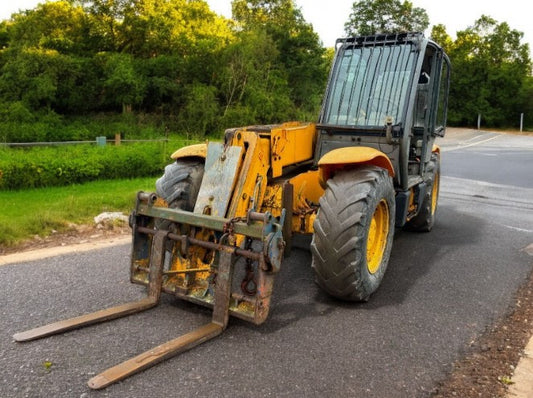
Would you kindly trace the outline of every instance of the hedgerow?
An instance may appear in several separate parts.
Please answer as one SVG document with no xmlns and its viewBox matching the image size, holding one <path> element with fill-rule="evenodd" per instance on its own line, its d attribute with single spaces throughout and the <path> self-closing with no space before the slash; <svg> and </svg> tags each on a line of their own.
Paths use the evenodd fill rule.
<svg viewBox="0 0 533 398">
<path fill-rule="evenodd" d="M 118 146 L 108 145 L 99 147 L 91 145 L 19 148 L 0 148 L 0 190 L 12 190 L 42 187 L 61 186 L 103 179 L 132 178 L 154 176 L 161 175 L 165 165 L 171 161 L 170 154 L 182 145 L 181 143 L 154 142 L 150 143 L 138 143 Z"/>
</svg>

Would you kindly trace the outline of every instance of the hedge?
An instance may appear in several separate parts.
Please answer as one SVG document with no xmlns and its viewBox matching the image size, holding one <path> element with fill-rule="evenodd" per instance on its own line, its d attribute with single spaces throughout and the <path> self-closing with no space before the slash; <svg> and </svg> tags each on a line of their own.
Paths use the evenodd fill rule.
<svg viewBox="0 0 533 398">
<path fill-rule="evenodd" d="M 180 147 L 180 143 L 139 143 L 116 146 L 109 145 L 100 147 L 89 145 L 49 147 L 13 148 L 0 148 L 0 190 L 11 190 L 41 187 L 62 186 L 71 184 L 103 179 L 132 178 L 154 176 L 161 175 L 165 165 L 171 161 L 170 154 L 176 149 Z"/>
</svg>

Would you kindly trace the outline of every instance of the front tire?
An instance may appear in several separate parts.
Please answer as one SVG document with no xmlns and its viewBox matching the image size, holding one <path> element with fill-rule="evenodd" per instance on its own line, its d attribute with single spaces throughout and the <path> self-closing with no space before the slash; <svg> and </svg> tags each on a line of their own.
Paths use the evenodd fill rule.
<svg viewBox="0 0 533 398">
<path fill-rule="evenodd" d="M 359 168 L 340 172 L 327 182 L 327 188 L 320 202 L 320 207 L 314 225 L 314 233 L 311 245 L 312 255 L 312 264 L 318 285 L 332 296 L 349 301 L 366 301 L 379 286 L 386 270 L 392 246 L 395 218 L 395 196 L 392 180 L 387 171 L 375 166 L 363 166 Z"/>
</svg>

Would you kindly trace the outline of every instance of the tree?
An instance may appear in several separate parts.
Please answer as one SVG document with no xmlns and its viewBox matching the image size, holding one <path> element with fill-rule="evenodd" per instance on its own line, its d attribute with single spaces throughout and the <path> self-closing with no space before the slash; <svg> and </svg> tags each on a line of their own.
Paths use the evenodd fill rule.
<svg viewBox="0 0 533 398">
<path fill-rule="evenodd" d="M 120 30 L 121 22 L 124 18 L 126 10 L 129 6 L 130 0 L 71 0 L 81 4 L 88 17 L 89 33 L 86 40 L 89 40 L 94 51 L 119 51 L 123 45 Z"/>
<path fill-rule="evenodd" d="M 22 101 L 29 109 L 38 110 L 41 108 L 51 108 L 55 102 L 60 73 L 65 64 L 64 59 L 57 51 L 53 50 L 31 49 L 25 49 L 18 51 L 11 50 L 9 60 L 3 67 L 0 79 L 0 96 L 5 100 L 11 102 Z"/>
<path fill-rule="evenodd" d="M 233 17 L 243 31 L 263 30 L 268 37 L 270 37 L 277 50 L 277 57 L 271 61 L 275 70 L 281 73 L 276 76 L 280 79 L 286 79 L 286 86 L 289 90 L 290 99 L 294 102 L 292 117 L 299 116 L 316 118 L 327 76 L 327 67 L 323 61 L 324 49 L 318 36 L 311 25 L 305 21 L 300 9 L 295 5 L 294 0 L 233 0 L 232 5 Z M 279 80 L 278 88 L 282 86 Z"/>
<path fill-rule="evenodd" d="M 162 113 L 168 115 L 175 115 L 180 106 L 183 102 L 183 88 L 181 82 L 185 76 L 186 62 L 183 57 L 176 55 L 158 55 L 160 56 L 144 59 L 139 61 L 146 79 L 146 92 L 143 102 L 143 107 L 145 111 Z"/>
<path fill-rule="evenodd" d="M 243 32 L 238 35 L 238 40 L 227 47 L 222 55 L 222 62 L 220 66 L 220 70 L 217 76 L 217 84 L 219 85 L 224 107 L 224 116 L 233 107 L 241 103 L 250 87 L 264 84 L 268 79 L 269 71 L 271 70 L 273 61 L 277 56 L 277 51 L 273 42 L 262 30 Z"/>
<path fill-rule="evenodd" d="M 182 130 L 190 134 L 202 136 L 211 133 L 216 125 L 216 121 L 219 111 L 215 93 L 216 93 L 215 87 L 199 83 L 193 83 L 185 87 L 186 94 L 185 99 L 185 103 L 180 112 L 180 118 L 182 125 Z"/>
<path fill-rule="evenodd" d="M 528 45 L 521 43 L 524 33 L 511 29 L 506 22 L 500 23 L 487 16 L 481 16 L 472 26 L 462 31 L 457 32 L 457 38 L 448 52 L 452 61 L 452 82 L 450 94 L 449 113 L 449 119 L 452 124 L 472 125 L 477 118 L 477 114 L 481 114 L 485 123 L 491 126 L 504 126 L 515 124 L 519 114 L 527 105 L 524 101 L 523 88 L 531 74 L 531 64 Z"/>
<path fill-rule="evenodd" d="M 433 26 L 431 31 L 430 38 L 440 45 L 446 53 L 450 53 L 453 47 L 453 40 L 450 35 L 446 31 L 446 27 L 442 24 L 438 24 Z"/>
<path fill-rule="evenodd" d="M 120 30 L 122 32 L 123 50 L 141 57 L 152 57 L 164 54 L 178 54 L 182 56 L 193 56 L 217 52 L 231 41 L 233 37 L 229 21 L 211 11 L 205 1 L 177 0 L 136 0 L 131 2 L 124 12 L 124 18 Z"/>
<path fill-rule="evenodd" d="M 8 21 L 1 21 L 0 24 L 0 49 L 3 49 L 8 47 L 9 43 L 9 36 L 8 29 L 9 25 L 10 25 Z"/>
<path fill-rule="evenodd" d="M 259 26 L 264 27 L 272 27 L 273 23 L 278 23 L 283 24 L 288 20 L 300 19 L 301 15 L 300 10 L 296 8 L 293 0 L 232 0 L 232 13 L 233 19 L 242 25 L 246 29 L 251 29 Z"/>
<path fill-rule="evenodd" d="M 132 2 L 125 8 L 123 22 L 118 30 L 121 34 L 122 40 L 121 52 L 130 54 L 143 65 L 147 90 L 143 103 L 150 110 L 156 110 L 176 115 L 179 108 L 191 102 L 191 98 L 199 98 L 208 92 L 197 87 L 212 86 L 215 79 L 217 61 L 221 52 L 235 39 L 228 20 L 212 12 L 204 1 L 192 0 L 137 0 Z M 185 114 L 182 110 L 180 115 L 193 114 L 190 108 Z M 194 90 L 187 85 L 195 86 Z"/>
<path fill-rule="evenodd" d="M 55 50 L 62 53 L 77 54 L 81 54 L 85 51 L 86 35 L 86 16 L 82 8 L 78 6 L 73 6 L 69 1 L 58 1 L 39 4 L 35 9 L 24 11 L 13 16 L 13 21 L 9 23 L 7 28 L 9 37 L 8 46 L 20 48 L 37 48 Z"/>
<path fill-rule="evenodd" d="M 103 55 L 104 59 L 104 71 L 105 75 L 104 88 L 106 91 L 106 98 L 112 106 L 120 106 L 123 113 L 131 112 L 131 106 L 141 103 L 145 88 L 145 83 L 141 74 L 137 72 L 135 65 L 135 60 L 131 55 L 115 53 L 108 55 Z"/>
<path fill-rule="evenodd" d="M 217 82 L 220 90 L 224 108 L 223 122 L 233 125 L 240 124 L 280 122 L 292 115 L 296 105 L 291 101 L 285 68 L 278 60 L 279 52 L 273 40 L 264 30 L 258 29 L 239 33 L 237 42 L 229 46 L 222 55 L 222 62 Z"/>
<path fill-rule="evenodd" d="M 520 112 L 524 114 L 524 127 L 530 129 L 528 130 L 533 130 L 533 76 L 529 75 L 525 80 L 521 88 L 519 95 L 520 100 L 519 101 L 521 105 L 520 108 Z"/>
<path fill-rule="evenodd" d="M 352 11 L 348 20 L 345 24 L 345 31 L 348 36 L 361 35 L 368 35 L 382 33 L 410 32 L 417 31 L 424 31 L 429 25 L 429 18 L 425 10 L 418 7 L 414 7 L 410 1 L 405 0 L 403 3 L 398 0 L 361 0 L 352 4 Z"/>
<path fill-rule="evenodd" d="M 41 117 L 79 116 L 103 111 L 108 114 L 133 111 L 161 114 L 180 130 L 200 135 L 228 125 L 281 122 L 288 119 L 316 119 L 325 86 L 330 59 L 312 26 L 306 22 L 294 0 L 233 0 L 235 20 L 225 19 L 211 11 L 205 0 L 48 0 L 31 10 L 23 11 L 0 23 L 0 102 L 5 109 L 12 109 L 14 115 L 25 116 L 24 110 L 35 116 L 35 121 L 27 120 L 27 138 L 31 135 L 31 123 L 38 123 Z M 134 116 L 122 114 L 121 120 Z"/>
</svg>

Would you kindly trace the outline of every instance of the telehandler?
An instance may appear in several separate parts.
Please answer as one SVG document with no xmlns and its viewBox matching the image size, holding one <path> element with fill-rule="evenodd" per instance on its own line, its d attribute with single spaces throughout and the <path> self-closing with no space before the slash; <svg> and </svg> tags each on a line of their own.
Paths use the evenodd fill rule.
<svg viewBox="0 0 533 398">
<path fill-rule="evenodd" d="M 133 237 L 130 271 L 131 282 L 147 286 L 147 297 L 141 300 L 41 327 L 14 335 L 15 341 L 27 341 L 138 312 L 157 305 L 162 292 L 211 308 L 213 312 L 210 323 L 107 370 L 88 381 L 89 388 L 100 389 L 219 335 L 226 327 L 230 315 L 257 324 L 264 322 L 268 315 L 275 276 L 280 270 L 283 257 L 290 252 L 292 234 L 311 234 L 312 265 L 318 285 L 329 294 L 342 300 L 365 301 L 379 287 L 388 264 L 395 228 L 403 227 L 417 231 L 430 231 L 434 223 L 439 189 L 439 149 L 434 143 L 436 136 L 444 136 L 450 71 L 449 59 L 439 46 L 419 33 L 401 33 L 339 39 L 318 123 L 289 123 L 226 129 L 224 141 L 179 148 L 172 156 L 174 162 L 166 167 L 164 174 L 156 183 L 156 193 L 139 192 L 135 209 L 130 217 Z"/>
</svg>

